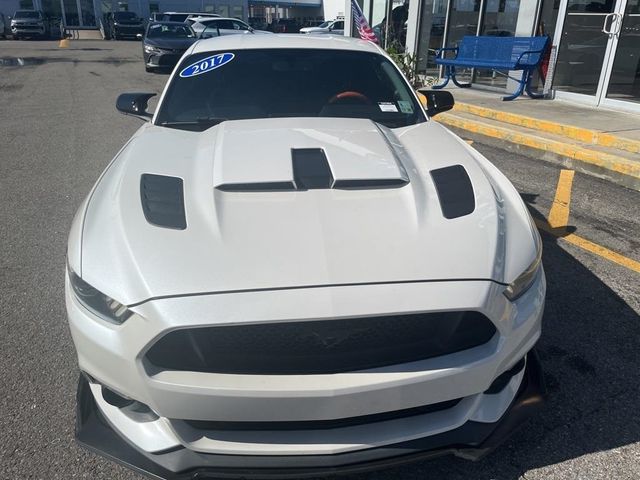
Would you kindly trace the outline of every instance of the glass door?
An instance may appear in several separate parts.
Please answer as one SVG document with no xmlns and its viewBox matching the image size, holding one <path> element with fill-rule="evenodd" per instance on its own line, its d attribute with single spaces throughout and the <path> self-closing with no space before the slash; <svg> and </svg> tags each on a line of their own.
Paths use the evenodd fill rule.
<svg viewBox="0 0 640 480">
<path fill-rule="evenodd" d="M 616 105 L 635 110 L 634 106 L 628 103 L 620 105 L 620 102 L 639 102 L 640 74 L 640 0 L 566 0 L 566 13 L 561 35 L 553 85 L 559 98 L 566 98 L 597 106 L 605 104 L 612 106 Z"/>
<path fill-rule="evenodd" d="M 60 0 L 62 15 L 65 25 L 71 27 L 96 27 L 97 24 L 95 14 L 95 9 L 93 0 Z"/>
<path fill-rule="evenodd" d="M 620 15 L 621 19 L 615 31 L 615 54 L 613 58 L 610 74 L 607 83 L 608 87 L 604 103 L 611 105 L 618 101 L 632 102 L 640 108 L 640 0 L 627 0 L 626 7 Z"/>
</svg>

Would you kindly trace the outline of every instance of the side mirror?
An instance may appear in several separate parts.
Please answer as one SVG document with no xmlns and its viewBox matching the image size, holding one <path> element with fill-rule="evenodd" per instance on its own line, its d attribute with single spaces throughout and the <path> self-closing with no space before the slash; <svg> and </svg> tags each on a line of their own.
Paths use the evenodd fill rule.
<svg viewBox="0 0 640 480">
<path fill-rule="evenodd" d="M 156 93 L 126 93 L 118 96 L 116 103 L 116 109 L 125 115 L 129 115 L 137 117 L 147 121 L 151 119 L 153 115 L 147 111 L 148 103 L 149 99 L 156 95 Z"/>
<path fill-rule="evenodd" d="M 432 90 L 427 88 L 423 88 L 418 90 L 418 92 L 426 97 L 427 102 L 426 109 L 428 116 L 432 117 L 438 114 L 453 109 L 455 102 L 451 93 L 447 91 L 437 90 Z"/>
<path fill-rule="evenodd" d="M 143 35 L 139 33 L 137 35 L 136 33 L 136 38 L 140 40 L 144 39 L 143 38 Z"/>
</svg>

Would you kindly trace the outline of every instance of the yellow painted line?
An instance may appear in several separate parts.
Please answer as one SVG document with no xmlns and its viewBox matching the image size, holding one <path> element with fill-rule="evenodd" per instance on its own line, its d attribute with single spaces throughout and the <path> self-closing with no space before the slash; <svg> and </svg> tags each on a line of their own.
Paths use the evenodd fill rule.
<svg viewBox="0 0 640 480">
<path fill-rule="evenodd" d="M 584 143 L 598 145 L 627 151 L 633 153 L 640 153 L 640 141 L 620 137 L 612 134 L 584 128 L 512 113 L 464 103 L 456 103 L 454 107 L 454 111 L 465 112 L 485 118 L 491 119 L 505 123 L 516 125 L 573 139 Z"/>
<path fill-rule="evenodd" d="M 491 125 L 478 121 L 465 118 L 449 113 L 444 113 L 435 118 L 439 122 L 471 132 L 503 140 L 508 142 L 526 146 L 540 150 L 550 152 L 579 161 L 640 179 L 640 162 L 633 161 L 622 157 L 602 152 L 587 149 L 578 145 L 566 143 L 526 133 L 516 132 L 510 129 Z"/>
<path fill-rule="evenodd" d="M 588 240 L 575 234 L 568 234 L 562 229 L 553 229 L 545 222 L 535 218 L 535 222 L 539 229 L 551 234 L 568 243 L 629 269 L 640 274 L 640 262 L 636 261 Z"/>
<path fill-rule="evenodd" d="M 475 142 L 472 140 L 466 140 L 466 143 L 470 145 L 471 145 Z"/>
<path fill-rule="evenodd" d="M 565 228 L 568 224 L 570 209 L 571 191 L 575 171 L 571 170 L 566 170 L 562 169 L 560 173 L 555 196 L 548 218 L 549 225 L 553 228 Z"/>
</svg>

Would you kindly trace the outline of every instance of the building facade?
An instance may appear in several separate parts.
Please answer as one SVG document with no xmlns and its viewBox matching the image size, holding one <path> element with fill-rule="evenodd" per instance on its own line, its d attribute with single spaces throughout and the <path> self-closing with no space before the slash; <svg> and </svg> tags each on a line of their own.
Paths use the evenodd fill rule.
<svg viewBox="0 0 640 480">
<path fill-rule="evenodd" d="M 438 76 L 440 72 L 435 63 L 435 52 L 437 48 L 456 45 L 464 35 L 521 36 L 548 35 L 553 42 L 548 61 L 536 80 L 540 89 L 545 89 L 554 97 L 590 105 L 640 112 L 640 0 L 358 0 L 370 23 L 386 48 L 392 48 L 416 55 L 418 71 L 424 75 Z M 481 88 L 504 91 L 516 89 L 512 81 L 506 76 L 489 70 L 469 69 L 463 71 L 468 81 Z M 346 9 L 350 25 L 350 9 Z M 519 72 L 511 72 L 514 77 Z"/>
<path fill-rule="evenodd" d="M 316 25 L 326 19 L 335 19 L 338 13 L 343 14 L 344 0 L 338 0 L 247 0 L 0 0 L 0 12 L 10 17 L 18 9 L 34 9 L 44 11 L 46 15 L 54 19 L 62 19 L 65 25 L 72 27 L 98 28 L 100 19 L 108 12 L 123 11 L 132 11 L 144 18 L 149 18 L 152 13 L 172 11 L 185 12 L 203 12 L 216 13 L 225 17 L 233 17 L 248 21 L 258 28 L 265 28 L 269 24 L 280 19 L 296 19 L 298 26 Z"/>
</svg>

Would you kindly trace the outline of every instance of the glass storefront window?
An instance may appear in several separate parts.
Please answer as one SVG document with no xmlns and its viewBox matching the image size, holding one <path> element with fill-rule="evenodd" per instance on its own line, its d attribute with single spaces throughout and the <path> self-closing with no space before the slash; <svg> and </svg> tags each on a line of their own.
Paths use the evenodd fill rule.
<svg viewBox="0 0 640 480">
<path fill-rule="evenodd" d="M 478 24 L 481 6 L 481 0 L 451 0 L 451 8 L 448 26 L 448 33 L 446 43 L 446 47 L 451 47 L 456 46 L 465 35 L 477 35 Z M 470 82 L 472 69 L 456 69 L 457 76 L 461 82 Z"/>
<path fill-rule="evenodd" d="M 223 17 L 229 17 L 229 6 L 227 5 L 217 5 L 216 8 L 216 13 Z"/>
<path fill-rule="evenodd" d="M 232 15 L 230 15 L 234 18 L 243 19 L 244 9 L 243 11 L 243 6 L 233 6 L 232 9 Z"/>
<path fill-rule="evenodd" d="M 607 97 L 613 99 L 640 102 L 640 0 L 628 0 L 621 27 L 608 88 Z"/>
<path fill-rule="evenodd" d="M 515 36 L 520 0 L 485 0 L 485 10 L 480 31 L 481 35 L 504 37 L 508 37 Z M 475 82 L 476 83 L 500 87 L 506 87 L 507 79 L 505 75 L 491 70 L 481 69 L 476 69 Z"/>
<path fill-rule="evenodd" d="M 417 69 L 418 73 L 437 77 L 438 69 L 435 63 L 435 52 L 437 48 L 441 48 L 443 43 L 445 26 L 447 4 L 448 0 L 423 0 L 421 7 L 419 20 L 417 54 L 418 59 L 417 64 Z"/>
</svg>

